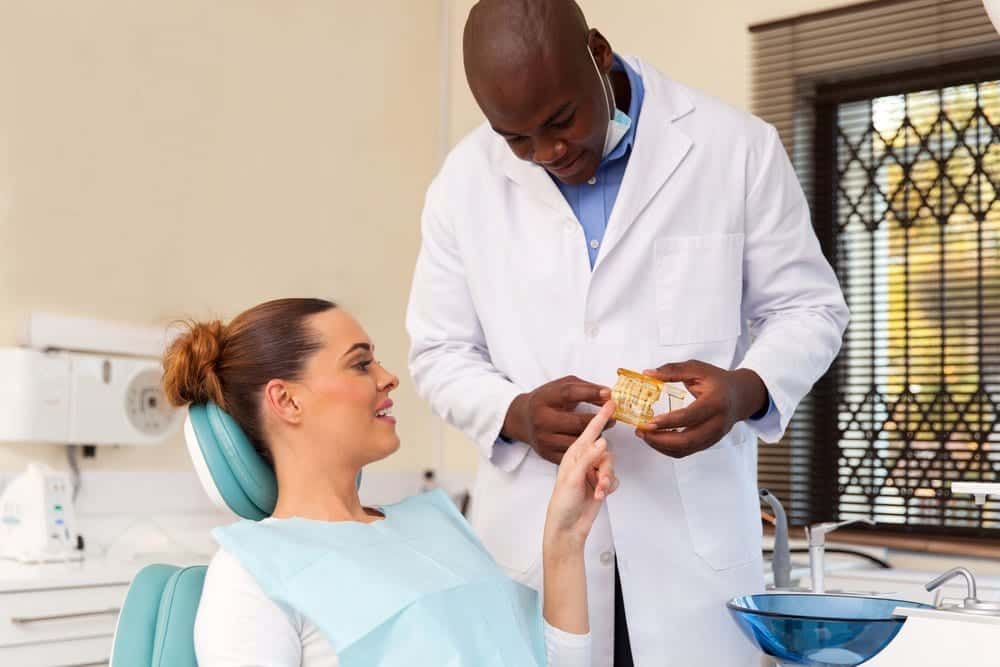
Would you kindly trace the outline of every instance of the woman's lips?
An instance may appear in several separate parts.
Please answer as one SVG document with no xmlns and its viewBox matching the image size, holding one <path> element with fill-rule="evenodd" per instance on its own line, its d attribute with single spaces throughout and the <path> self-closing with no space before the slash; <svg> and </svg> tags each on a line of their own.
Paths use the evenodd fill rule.
<svg viewBox="0 0 1000 667">
<path fill-rule="evenodd" d="M 391 411 L 394 404 L 393 401 L 387 399 L 380 404 L 376 410 L 375 416 L 377 420 L 385 421 L 395 425 L 397 420 L 392 416 Z"/>
</svg>

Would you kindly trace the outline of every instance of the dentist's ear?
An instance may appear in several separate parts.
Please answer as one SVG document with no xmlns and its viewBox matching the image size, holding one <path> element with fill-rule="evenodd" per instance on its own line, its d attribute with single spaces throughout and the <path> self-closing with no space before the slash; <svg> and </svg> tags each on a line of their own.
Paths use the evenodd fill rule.
<svg viewBox="0 0 1000 667">
<path fill-rule="evenodd" d="M 290 424 L 297 424 L 301 422 L 302 412 L 300 403 L 292 393 L 293 388 L 283 381 L 275 379 L 268 382 L 265 388 L 265 402 L 269 411 L 273 413 L 278 419 Z"/>
</svg>

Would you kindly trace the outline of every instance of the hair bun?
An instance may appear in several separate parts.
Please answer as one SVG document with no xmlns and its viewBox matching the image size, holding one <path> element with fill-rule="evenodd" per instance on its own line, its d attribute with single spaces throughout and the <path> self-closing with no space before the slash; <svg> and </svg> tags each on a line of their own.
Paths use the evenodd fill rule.
<svg viewBox="0 0 1000 667">
<path fill-rule="evenodd" d="M 177 407 L 213 401 L 225 410 L 225 403 L 217 367 L 225 343 L 226 326 L 218 320 L 209 322 L 188 322 L 188 330 L 172 342 L 163 359 L 164 374 L 163 379 L 163 388 L 168 401 Z"/>
</svg>

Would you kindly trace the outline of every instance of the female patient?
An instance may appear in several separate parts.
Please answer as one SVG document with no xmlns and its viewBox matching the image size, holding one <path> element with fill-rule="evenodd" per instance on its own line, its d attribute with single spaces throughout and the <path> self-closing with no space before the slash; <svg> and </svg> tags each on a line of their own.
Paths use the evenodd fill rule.
<svg viewBox="0 0 1000 667">
<path fill-rule="evenodd" d="M 618 486 L 605 442 L 598 437 L 614 406 L 607 403 L 563 458 L 549 504 L 544 532 L 544 610 L 540 610 L 535 592 L 504 577 L 446 495 L 436 491 L 378 509 L 361 506 L 355 480 L 363 466 L 391 455 L 399 446 L 390 396 L 399 381 L 374 358 L 375 346 L 355 319 L 328 301 L 310 299 L 285 299 L 258 305 L 225 325 L 218 322 L 195 324 L 169 348 L 164 360 L 166 395 L 176 406 L 213 401 L 233 417 L 275 469 L 279 492 L 272 517 L 259 522 L 244 521 L 214 532 L 221 547 L 208 569 L 195 629 L 197 659 L 200 667 L 426 665 L 479 666 L 590 665 L 583 545 L 604 497 Z"/>
</svg>

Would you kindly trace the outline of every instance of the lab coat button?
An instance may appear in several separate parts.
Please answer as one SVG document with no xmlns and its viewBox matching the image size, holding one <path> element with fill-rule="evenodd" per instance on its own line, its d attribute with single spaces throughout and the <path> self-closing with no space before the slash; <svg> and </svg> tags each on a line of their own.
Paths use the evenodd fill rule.
<svg viewBox="0 0 1000 667">
<path fill-rule="evenodd" d="M 612 551 L 609 550 L 601 553 L 599 558 L 602 565 L 606 566 L 611 565 L 614 559 L 614 555 Z"/>
<path fill-rule="evenodd" d="M 586 336 L 590 339 L 594 339 L 598 337 L 600 330 L 599 326 L 595 324 L 588 324 L 586 327 Z"/>
</svg>

